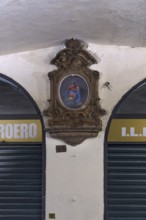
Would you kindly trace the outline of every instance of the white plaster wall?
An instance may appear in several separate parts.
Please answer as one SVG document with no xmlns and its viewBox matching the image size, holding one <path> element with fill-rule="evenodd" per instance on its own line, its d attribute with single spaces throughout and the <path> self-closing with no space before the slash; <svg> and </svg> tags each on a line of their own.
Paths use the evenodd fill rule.
<svg viewBox="0 0 146 220">
<path fill-rule="evenodd" d="M 105 129 L 112 110 L 117 103 L 126 92 L 134 85 L 146 77 L 146 48 L 135 48 L 111 46 L 102 46 L 91 44 L 89 44 L 89 51 L 97 58 L 99 62 L 97 65 L 93 65 L 92 68 L 100 71 L 100 82 L 99 89 L 102 107 L 107 110 L 107 115 L 103 119 L 103 130 L 97 138 L 89 139 L 85 141 L 81 144 L 75 147 L 67 145 L 67 153 L 55 153 L 55 146 L 59 144 L 64 144 L 63 141 L 52 139 L 47 133 L 46 136 L 47 147 L 46 188 L 46 220 L 48 219 L 48 213 L 55 213 L 58 220 L 86 220 L 90 219 L 92 220 L 103 219 L 103 146 Z M 47 107 L 47 100 L 49 97 L 49 80 L 46 74 L 54 68 L 56 68 L 48 64 L 50 60 L 61 47 L 57 47 L 31 51 L 23 53 L 13 54 L 5 56 L 0 56 L 0 72 L 12 78 L 22 85 L 27 90 L 37 103 L 41 111 Z M 111 89 L 104 88 L 103 85 L 106 81 L 110 82 Z"/>
</svg>

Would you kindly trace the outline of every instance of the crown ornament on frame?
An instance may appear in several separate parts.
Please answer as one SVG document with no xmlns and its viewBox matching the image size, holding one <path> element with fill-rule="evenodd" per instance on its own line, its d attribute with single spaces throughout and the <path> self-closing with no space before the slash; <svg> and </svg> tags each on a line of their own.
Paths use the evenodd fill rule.
<svg viewBox="0 0 146 220">
<path fill-rule="evenodd" d="M 58 69 L 48 73 L 48 76 L 50 80 L 50 94 L 49 105 L 48 109 L 44 110 L 44 115 L 48 116 L 48 129 L 47 129 L 52 137 L 64 140 L 66 143 L 74 146 L 81 143 L 88 138 L 96 137 L 102 129 L 102 125 L 101 116 L 105 115 L 106 111 L 102 109 L 99 102 L 100 100 L 98 93 L 99 72 L 89 68 L 90 65 L 97 63 L 95 59 L 89 52 L 85 50 L 85 42 L 77 39 L 70 39 L 65 41 L 66 48 L 61 50 L 57 53 L 56 57 L 51 60 L 51 64 L 56 65 Z"/>
</svg>

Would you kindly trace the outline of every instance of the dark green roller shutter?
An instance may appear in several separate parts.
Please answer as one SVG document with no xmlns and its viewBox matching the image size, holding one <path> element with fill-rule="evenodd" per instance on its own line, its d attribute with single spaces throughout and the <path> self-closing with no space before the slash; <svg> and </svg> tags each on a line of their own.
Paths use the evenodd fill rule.
<svg viewBox="0 0 146 220">
<path fill-rule="evenodd" d="M 3 220 L 41 220 L 42 210 L 42 146 L 23 146 L 20 145 L 16 146 L 0 146 L 0 219 Z"/>
<path fill-rule="evenodd" d="M 11 140 L 7 139 L 3 140 L 2 135 L 2 129 L 0 129 L 0 197 L 0 220 L 45 220 L 44 206 L 45 207 L 44 201 L 45 193 L 44 187 L 45 171 L 45 152 L 44 127 L 41 114 L 37 106 L 28 93 L 18 84 L 13 80 L 1 74 L 0 75 L 0 126 L 3 126 L 3 123 L 10 124 L 21 123 L 25 124 L 30 123 L 34 123 L 36 119 L 36 126 L 38 122 L 39 129 L 37 130 L 39 134 L 39 138 L 35 140 L 35 136 L 33 141 L 17 141 L 17 137 Z"/>
<path fill-rule="evenodd" d="M 107 176 L 108 180 L 107 199 L 107 220 L 142 220 L 146 219 L 146 144 L 142 145 L 136 144 L 108 144 L 108 169 Z"/>
<path fill-rule="evenodd" d="M 117 137 L 113 138 L 114 134 L 114 128 L 112 131 L 112 137 L 113 143 L 108 136 L 110 132 L 110 126 L 112 122 L 118 119 L 120 124 L 120 120 L 126 121 L 134 120 L 136 119 L 138 124 L 146 118 L 146 79 L 145 79 L 126 94 L 115 108 L 110 119 L 106 132 L 105 147 L 105 204 L 105 214 L 104 220 L 146 220 L 146 145 L 145 136 L 143 139 L 141 132 L 138 132 L 139 141 L 134 141 L 134 136 L 129 137 L 131 133 L 127 133 L 127 140 L 133 140 L 125 142 L 126 136 L 123 142 L 121 137 L 119 135 L 119 133 Z M 146 124 L 143 125 L 146 127 Z M 115 141 L 119 139 L 119 141 Z"/>
</svg>

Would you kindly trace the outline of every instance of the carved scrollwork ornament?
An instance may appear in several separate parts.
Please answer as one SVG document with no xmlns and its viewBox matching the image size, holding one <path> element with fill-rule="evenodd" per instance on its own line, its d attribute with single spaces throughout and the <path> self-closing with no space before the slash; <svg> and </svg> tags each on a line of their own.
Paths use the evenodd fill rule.
<svg viewBox="0 0 146 220">
<path fill-rule="evenodd" d="M 90 65 L 97 63 L 94 57 L 87 51 L 86 51 L 84 46 L 88 46 L 82 41 L 77 39 L 70 39 L 65 41 L 66 48 L 61 50 L 57 53 L 56 57 L 51 60 L 51 64 L 56 65 L 58 69 L 48 73 L 48 76 L 50 80 L 50 96 L 49 105 L 48 109 L 44 110 L 44 115 L 48 116 L 48 124 L 49 128 L 47 129 L 52 137 L 62 139 L 67 143 L 74 146 L 83 142 L 86 138 L 96 137 L 102 129 L 102 125 L 101 116 L 105 115 L 106 111 L 100 107 L 100 99 L 98 94 L 98 90 L 99 72 L 94 70 L 88 69 Z"/>
</svg>

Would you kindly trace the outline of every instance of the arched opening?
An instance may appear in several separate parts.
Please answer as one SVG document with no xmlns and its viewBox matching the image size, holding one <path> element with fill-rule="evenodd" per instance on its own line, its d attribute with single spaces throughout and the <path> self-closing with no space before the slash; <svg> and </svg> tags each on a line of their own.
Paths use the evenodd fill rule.
<svg viewBox="0 0 146 220">
<path fill-rule="evenodd" d="M 45 166 L 45 148 L 44 127 L 41 114 L 36 104 L 23 87 L 10 78 L 0 73 L 0 220 L 40 220 L 44 219 L 44 198 L 45 190 L 44 192 Z"/>
<path fill-rule="evenodd" d="M 105 207 L 105 220 L 146 220 L 146 78 L 144 80 L 132 88 L 121 100 L 117 105 L 113 111 L 106 130 L 105 143 Z"/>
</svg>

